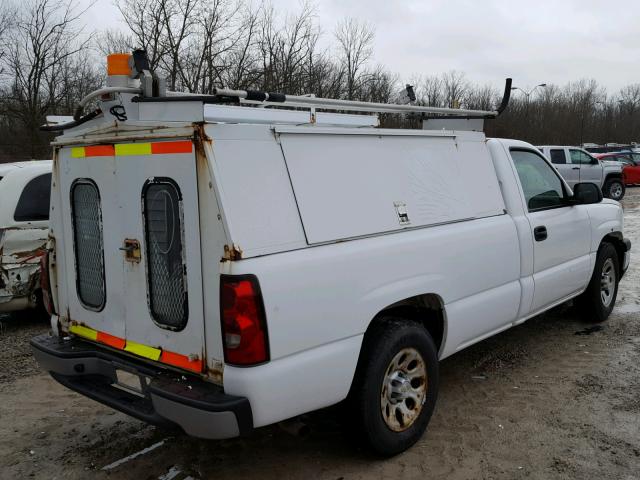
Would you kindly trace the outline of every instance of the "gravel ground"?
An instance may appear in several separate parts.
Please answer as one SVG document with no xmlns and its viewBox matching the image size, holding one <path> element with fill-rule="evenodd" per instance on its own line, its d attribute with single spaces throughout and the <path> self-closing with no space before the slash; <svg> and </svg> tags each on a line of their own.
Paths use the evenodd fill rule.
<svg viewBox="0 0 640 480">
<path fill-rule="evenodd" d="M 28 338 L 49 328 L 46 322 L 0 316 L 0 478 L 120 478 L 127 479 L 284 478 L 367 479 L 392 477 L 470 479 L 580 479 L 585 478 L 640 479 L 640 259 L 640 188 L 629 188 L 625 200 L 625 233 L 634 242 L 632 266 L 620 285 L 616 309 L 605 324 L 594 328 L 580 318 L 566 305 L 474 346 L 441 362 L 441 393 L 428 431 L 417 445 L 397 457 L 384 461 L 372 457 L 344 436 L 332 408 L 306 417 L 312 433 L 301 439 L 276 426 L 258 429 L 251 437 L 220 442 L 199 440 L 148 426 L 64 389 L 38 370 L 28 350 Z M 148 448 L 147 452 L 125 462 L 108 466 Z"/>
</svg>

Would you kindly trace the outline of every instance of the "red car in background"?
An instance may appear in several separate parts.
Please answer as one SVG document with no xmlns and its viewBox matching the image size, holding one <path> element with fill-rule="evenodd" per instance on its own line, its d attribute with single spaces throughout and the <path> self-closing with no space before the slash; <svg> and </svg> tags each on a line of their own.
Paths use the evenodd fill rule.
<svg viewBox="0 0 640 480">
<path fill-rule="evenodd" d="M 598 159 L 603 160 L 619 161 L 625 164 L 623 168 L 623 179 L 626 185 L 640 184 L 640 153 L 632 152 L 608 152 L 610 153 L 597 154 L 593 155 Z"/>
</svg>

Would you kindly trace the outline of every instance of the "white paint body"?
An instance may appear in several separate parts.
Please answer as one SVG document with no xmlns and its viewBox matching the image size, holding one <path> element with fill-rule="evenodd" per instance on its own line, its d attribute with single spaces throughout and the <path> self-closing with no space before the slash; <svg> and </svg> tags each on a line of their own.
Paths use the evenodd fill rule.
<svg viewBox="0 0 640 480">
<path fill-rule="evenodd" d="M 125 123 L 97 119 L 58 138 L 53 197 L 52 226 L 58 264 L 56 306 L 63 331 L 71 320 L 139 342 L 186 354 L 203 351 L 210 369 L 223 363 L 218 299 L 220 274 L 253 274 L 258 278 L 265 305 L 269 340 L 270 362 L 253 368 L 224 367 L 224 392 L 249 398 L 256 428 L 344 400 L 352 382 L 364 334 L 373 317 L 390 305 L 416 295 L 435 294 L 444 310 L 445 330 L 439 354 L 442 359 L 476 342 L 515 325 L 583 292 L 591 277 L 598 247 L 604 235 L 622 231 L 622 210 L 618 202 L 569 206 L 529 214 L 509 148 L 539 151 L 525 142 L 491 139 L 478 132 L 424 131 L 264 123 L 264 110 L 256 122 L 226 123 L 216 121 L 214 108 L 191 112 L 192 106 L 179 104 L 179 119 L 173 122 L 167 104 L 159 104 L 155 115 L 151 104 L 128 104 L 129 121 Z M 189 295 L 193 293 L 194 329 L 189 337 L 157 328 L 146 313 L 144 269 L 130 272 L 119 249 L 125 236 L 141 237 L 140 192 L 145 179 L 157 175 L 175 176 L 185 197 L 185 235 L 190 262 Z M 102 186 L 107 291 L 107 304 L 101 313 L 88 311 L 77 301 L 69 211 L 69 183 L 87 176 Z M 205 139 L 194 156 L 153 158 L 97 158 L 71 159 L 68 146 L 194 137 L 194 128 L 183 120 L 190 115 L 206 121 L 195 132 Z M 241 248 L 242 260 L 222 261 L 225 244 Z M 534 242 L 533 229 L 543 221 L 550 235 L 546 242 Z M 409 223 L 401 223 L 396 205 L 404 204 Z M 244 117 L 247 108 L 233 117 L 225 106 L 224 119 Z M 144 121 L 137 119 L 136 105 L 144 105 Z"/>
</svg>

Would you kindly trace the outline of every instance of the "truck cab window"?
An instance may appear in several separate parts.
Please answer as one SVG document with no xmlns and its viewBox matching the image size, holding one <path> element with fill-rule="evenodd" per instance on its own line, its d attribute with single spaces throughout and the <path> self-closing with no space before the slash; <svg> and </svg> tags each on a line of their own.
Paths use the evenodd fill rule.
<svg viewBox="0 0 640 480">
<path fill-rule="evenodd" d="M 579 150 L 574 150 L 570 150 L 571 160 L 571 164 L 589 164 L 593 163 L 593 158 L 587 154 Z"/>
<path fill-rule="evenodd" d="M 550 152 L 550 158 L 553 164 L 566 164 L 566 157 L 564 149 L 551 149 Z"/>
<path fill-rule="evenodd" d="M 33 221 L 45 221 L 49 219 L 50 196 L 51 182 L 51 172 L 34 178 L 27 183 L 20 196 L 14 215 L 14 220 L 26 222 Z"/>
<path fill-rule="evenodd" d="M 530 211 L 559 207 L 564 205 L 565 194 L 563 184 L 559 177 L 550 165 L 540 156 L 530 151 L 520 150 L 512 150 L 511 154 L 521 183 L 528 209 Z"/>
</svg>

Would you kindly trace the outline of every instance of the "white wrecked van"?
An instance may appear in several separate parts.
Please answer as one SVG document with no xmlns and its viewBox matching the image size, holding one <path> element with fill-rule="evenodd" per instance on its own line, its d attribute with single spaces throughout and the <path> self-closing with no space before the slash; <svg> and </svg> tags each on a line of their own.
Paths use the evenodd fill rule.
<svg viewBox="0 0 640 480">
<path fill-rule="evenodd" d="M 249 434 L 252 429 L 345 401 L 355 425 L 375 452 L 387 455 L 405 450 L 422 436 L 433 410 L 438 390 L 438 360 L 574 297 L 594 321 L 604 321 L 614 307 L 618 282 L 629 264 L 629 241 L 624 238 L 620 204 L 605 199 L 594 184 L 577 184 L 572 190 L 536 148 L 522 141 L 486 139 L 482 132 L 458 130 L 394 130 L 378 128 L 376 115 L 340 115 L 325 110 L 451 115 L 462 126 L 500 113 L 363 103 L 250 91 L 219 90 L 208 97 L 165 93 L 138 51 L 127 65 L 111 71 L 109 86 L 84 100 L 73 123 L 54 127 L 63 133 L 55 139 L 49 259 L 52 335 L 32 339 L 36 360 L 61 384 L 149 423 L 178 425 L 191 436 L 219 439 Z M 99 97 L 99 109 L 82 117 L 82 105 Z M 286 108 L 251 108 L 251 104 Z"/>
<path fill-rule="evenodd" d="M 47 241 L 52 162 L 48 160 L 42 161 L 30 161 L 0 164 L 0 313 L 42 308 L 42 299 L 40 285 L 40 260 L 44 254 Z"/>
</svg>

